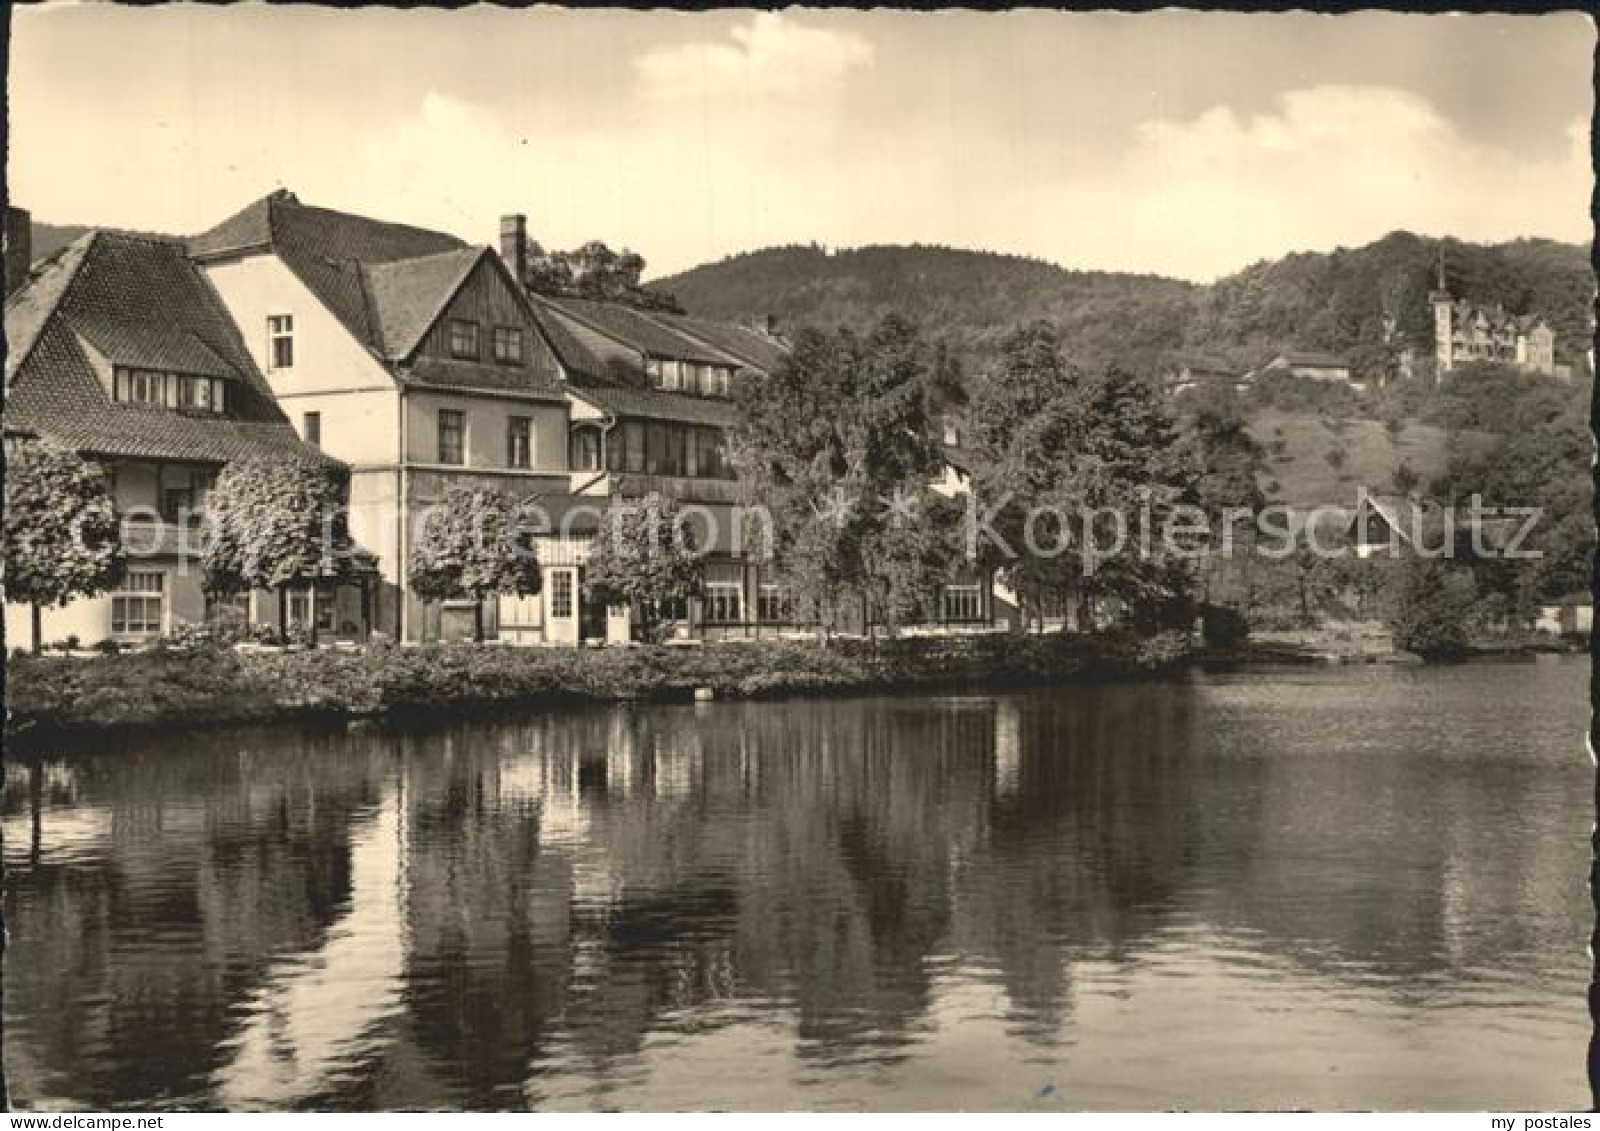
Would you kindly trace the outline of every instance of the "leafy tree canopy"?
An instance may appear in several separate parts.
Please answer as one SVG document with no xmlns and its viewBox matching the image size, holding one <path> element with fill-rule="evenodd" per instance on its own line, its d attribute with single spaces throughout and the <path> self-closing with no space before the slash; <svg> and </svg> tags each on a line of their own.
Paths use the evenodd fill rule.
<svg viewBox="0 0 1600 1131">
<path fill-rule="evenodd" d="M 609 604 L 626 604 L 631 608 L 648 638 L 656 640 L 667 612 L 699 595 L 702 589 L 700 561 L 695 530 L 673 500 L 653 492 L 637 502 L 614 506 L 594 539 L 585 570 L 585 585 L 591 594 Z"/>
<path fill-rule="evenodd" d="M 228 594 L 260 588 L 280 589 L 293 584 L 340 578 L 349 574 L 353 546 L 348 531 L 345 481 L 332 471 L 305 463 L 255 457 L 232 461 L 223 468 L 207 498 L 207 532 L 203 552 L 204 587 L 210 592 Z"/>
<path fill-rule="evenodd" d="M 19 444 L 7 456 L 5 476 L 4 543 L 4 585 L 6 600 L 35 606 L 64 605 L 76 597 L 97 595 L 117 584 L 124 564 L 119 525 L 103 469 L 70 450 L 47 442 L 30 441 Z M 35 616 L 34 648 L 40 647 Z"/>
</svg>

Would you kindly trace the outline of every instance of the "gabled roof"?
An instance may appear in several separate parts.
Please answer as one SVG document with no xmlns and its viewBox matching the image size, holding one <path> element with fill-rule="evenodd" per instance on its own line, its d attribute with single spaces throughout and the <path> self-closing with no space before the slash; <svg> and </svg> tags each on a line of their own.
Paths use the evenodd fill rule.
<svg viewBox="0 0 1600 1131">
<path fill-rule="evenodd" d="M 262 453 L 334 463 L 300 443 L 272 396 L 215 290 L 176 242 L 99 231 L 87 233 L 32 277 L 6 305 L 6 331 L 15 353 L 8 361 L 5 431 L 49 437 L 89 454 L 179 459 L 223 463 L 245 454 Z M 90 351 L 111 364 L 203 374 L 225 381 L 225 417 L 113 402 L 108 395 Z"/>
<path fill-rule="evenodd" d="M 621 343 L 650 356 L 739 368 L 744 364 L 740 359 L 678 331 L 652 315 L 618 303 L 589 299 L 562 298 L 546 300 L 556 310 L 580 321 Z"/>
<path fill-rule="evenodd" d="M 692 316 L 653 312 L 648 316 L 681 333 L 704 342 L 758 370 L 771 373 L 787 355 L 787 348 L 773 336 L 756 329 L 735 324 L 719 322 Z"/>
<path fill-rule="evenodd" d="M 463 240 L 444 233 L 303 204 L 293 194 L 281 189 L 253 203 L 211 229 L 186 241 L 191 255 L 203 262 L 270 247 L 359 341 L 383 355 L 385 344 L 378 316 L 372 308 L 366 272 L 376 265 L 426 258 L 469 248 Z"/>
<path fill-rule="evenodd" d="M 372 344 L 386 357 L 396 360 L 408 357 L 438 318 L 467 277 L 483 257 L 494 255 L 486 248 L 463 248 L 421 257 L 374 264 L 366 267 L 366 280 L 375 336 Z"/>
<path fill-rule="evenodd" d="M 6 299 L 4 311 L 6 339 L 5 385 L 8 391 L 14 374 L 32 351 L 50 316 L 75 277 L 93 242 L 93 232 L 82 236 L 32 268 L 28 280 Z"/>
<path fill-rule="evenodd" d="M 489 269 L 503 273 L 508 288 L 534 317 L 536 331 L 549 331 L 496 254 L 486 247 L 471 246 L 449 234 L 303 204 L 291 193 L 281 190 L 255 202 L 207 232 L 187 241 L 191 254 L 203 262 L 255 250 L 273 250 L 353 336 L 405 383 L 449 388 L 515 392 L 550 399 L 556 374 L 540 372 L 540 365 L 511 366 L 425 359 L 410 363 L 419 345 L 475 270 L 488 259 Z"/>
</svg>

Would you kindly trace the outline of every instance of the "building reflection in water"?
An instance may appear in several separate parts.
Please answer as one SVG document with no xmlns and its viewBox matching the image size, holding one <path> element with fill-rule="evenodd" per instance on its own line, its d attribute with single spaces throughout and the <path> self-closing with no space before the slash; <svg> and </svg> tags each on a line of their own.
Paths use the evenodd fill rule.
<svg viewBox="0 0 1600 1131">
<path fill-rule="evenodd" d="M 1271 701 L 1227 681 L 1070 689 L 1053 694 L 595 709 L 430 732 L 215 735 L 204 749 L 146 746 L 54 759 L 7 777 L 4 818 L 11 942 L 6 971 L 7 1062 L 18 1101 L 202 1107 L 609 1106 L 651 1087 L 663 1050 L 739 1033 L 723 1055 L 758 1057 L 793 1106 L 839 1082 L 906 1070 L 948 1045 L 953 1064 L 974 1055 L 970 1031 L 1025 1063 L 1060 1066 L 1095 1035 L 1091 1018 L 1173 963 L 1298 978 L 1395 1009 L 1457 1003 L 1519 962 L 1530 977 L 1573 980 L 1558 944 L 1585 931 L 1581 901 L 1561 888 L 1562 869 L 1583 866 L 1556 826 L 1575 821 L 1571 769 L 1559 760 L 1443 751 L 1450 734 L 1373 722 L 1374 688 L 1302 687 L 1289 680 Z M 1480 823 L 1507 806 L 1546 818 L 1548 836 L 1485 836 Z M 677 1063 L 711 1104 L 720 1082 L 740 1085 L 738 1065 Z"/>
</svg>

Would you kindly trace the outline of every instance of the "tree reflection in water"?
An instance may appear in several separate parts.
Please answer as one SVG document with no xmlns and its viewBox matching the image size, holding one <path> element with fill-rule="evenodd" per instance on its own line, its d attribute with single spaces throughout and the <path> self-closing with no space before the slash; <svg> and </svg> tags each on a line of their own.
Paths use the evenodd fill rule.
<svg viewBox="0 0 1600 1131">
<path fill-rule="evenodd" d="M 1584 907 L 1569 878 L 1584 868 L 1582 787 L 1561 747 L 1584 723 L 1550 706 L 1586 670 L 1557 672 L 1555 689 L 1519 698 L 1541 717 L 1514 753 L 1484 751 L 1470 724 L 1453 733 L 1402 713 L 1417 692 L 1349 674 L 1122 685 L 1022 695 L 625 707 L 413 733 L 242 732 L 44 759 L 7 779 L 4 808 L 11 940 L 5 976 L 8 1065 L 17 1102 L 133 1106 L 321 1107 L 623 1105 L 647 1092 L 662 1050 L 735 1033 L 783 1052 L 788 1107 L 850 1101 L 839 1080 L 914 1080 L 964 1028 L 1056 1072 L 1096 1036 L 1097 1015 L 1179 960 L 1296 980 L 1418 1014 L 1495 991 L 1512 970 L 1581 986 Z M 673 1065 L 706 1105 L 737 1106 L 748 1065 L 697 1062 L 681 1051 Z M 1434 694 L 1481 698 L 1470 677 L 1430 677 Z M 1511 810 L 1544 833 L 1485 834 Z"/>
</svg>

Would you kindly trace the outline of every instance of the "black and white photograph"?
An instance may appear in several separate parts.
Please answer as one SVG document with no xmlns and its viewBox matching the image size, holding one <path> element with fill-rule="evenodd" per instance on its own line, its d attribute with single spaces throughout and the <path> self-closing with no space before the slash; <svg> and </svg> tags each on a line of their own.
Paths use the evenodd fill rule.
<svg viewBox="0 0 1600 1131">
<path fill-rule="evenodd" d="M 0 1106 L 23 1116 L 71 1113 L 688 1112 L 1470 1113 L 1478 1131 L 1585 1128 L 1594 1105 L 1596 767 L 1589 745 L 1595 526 L 1594 14 L 1585 9 L 1492 12 L 807 8 L 650 9 L 53 2 L 8 9 L 5 194 L 3 971 Z"/>
</svg>

